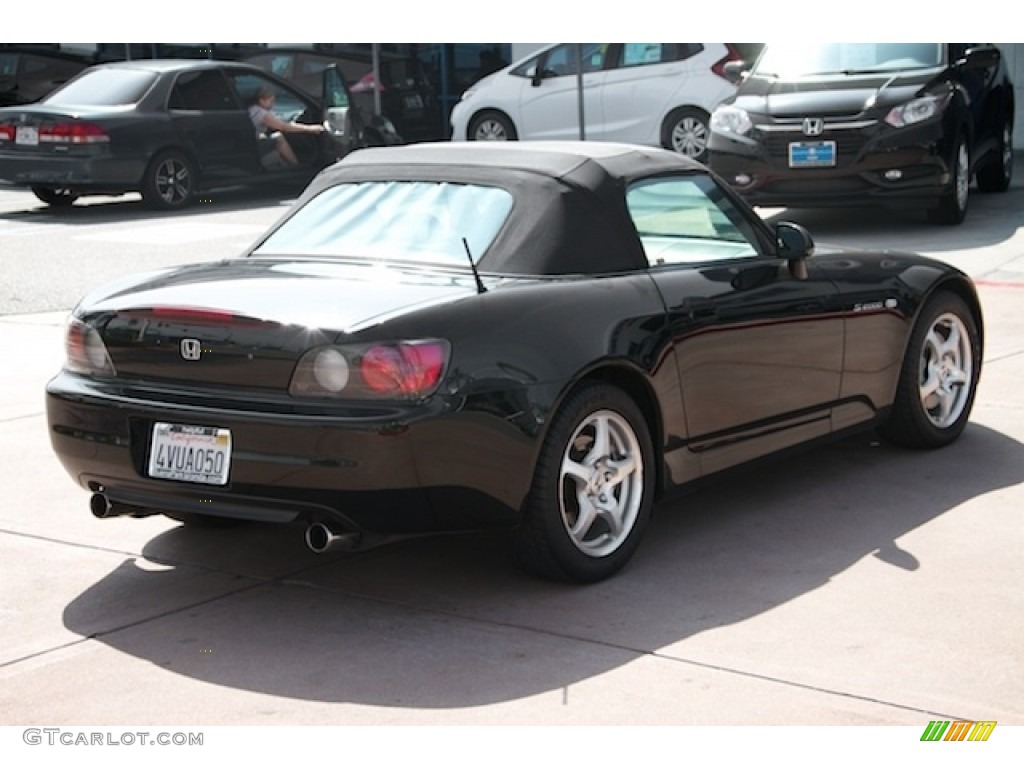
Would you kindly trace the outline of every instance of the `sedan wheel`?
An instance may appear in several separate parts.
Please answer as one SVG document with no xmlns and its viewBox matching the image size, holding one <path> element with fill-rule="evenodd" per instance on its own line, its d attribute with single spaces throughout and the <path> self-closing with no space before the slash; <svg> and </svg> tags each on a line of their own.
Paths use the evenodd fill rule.
<svg viewBox="0 0 1024 768">
<path fill-rule="evenodd" d="M 31 189 L 34 195 L 41 201 L 53 207 L 69 207 L 78 199 L 79 195 L 71 189 L 49 187 L 33 186 Z"/>
<path fill-rule="evenodd" d="M 468 139 L 472 141 L 511 141 L 517 139 L 517 133 L 511 121 L 503 115 L 497 112 L 485 112 L 473 119 L 468 131 Z"/>
<path fill-rule="evenodd" d="M 189 204 L 196 191 L 196 179 L 190 163 L 183 155 L 177 152 L 167 152 L 158 156 L 151 164 L 144 179 L 142 193 L 145 202 L 152 207 L 164 209 L 179 209 Z"/>
<path fill-rule="evenodd" d="M 953 159 L 953 177 L 949 191 L 944 195 L 937 207 L 929 210 L 928 215 L 930 220 L 935 223 L 947 225 L 958 225 L 964 220 L 967 208 L 970 179 L 969 155 L 966 142 L 962 137 L 958 140 Z"/>
<path fill-rule="evenodd" d="M 663 127 L 662 138 L 664 147 L 703 163 L 706 159 L 710 133 L 709 124 L 709 116 L 700 110 L 692 108 L 680 108 L 672 112 L 667 118 Z"/>
<path fill-rule="evenodd" d="M 974 399 L 981 363 L 981 346 L 977 320 L 960 297 L 944 292 L 931 299 L 922 312 L 911 338 L 890 420 L 883 428 L 884 435 L 896 443 L 912 447 L 940 447 L 953 441 L 965 428 Z"/>
<path fill-rule="evenodd" d="M 631 558 L 650 517 L 652 505 L 653 450 L 645 420 L 633 401 L 621 390 L 607 385 L 590 385 L 571 396 L 553 422 L 539 460 L 532 491 L 515 541 L 517 558 L 529 570 L 545 577 L 582 582 L 598 581 L 617 572 Z"/>
</svg>

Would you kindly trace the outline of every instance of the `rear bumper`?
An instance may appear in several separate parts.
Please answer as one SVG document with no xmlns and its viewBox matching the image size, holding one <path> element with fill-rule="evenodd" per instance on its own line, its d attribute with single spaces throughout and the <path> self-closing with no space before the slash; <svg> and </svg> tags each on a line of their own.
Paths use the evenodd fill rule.
<svg viewBox="0 0 1024 768">
<path fill-rule="evenodd" d="M 498 418 L 484 429 L 487 445 L 479 445 L 482 414 L 448 413 L 446 405 L 420 407 L 406 419 L 360 420 L 173 404 L 117 395 L 85 377 L 62 372 L 47 385 L 47 416 L 52 447 L 70 476 L 86 489 L 105 495 L 110 501 L 137 509 L 139 514 L 179 512 L 275 522 L 334 522 L 344 529 L 386 535 L 513 526 L 532 474 L 528 442 Z M 232 431 L 232 454 L 228 484 L 221 486 L 150 478 L 147 469 L 154 422 L 223 427 Z M 476 455 L 477 463 L 460 460 L 465 455 Z"/>
<path fill-rule="evenodd" d="M 29 154 L 11 151 L 0 151 L 0 185 L 24 188 L 35 186 L 48 186 L 95 192 L 118 192 L 137 191 L 140 187 L 146 164 L 142 159 L 119 158 L 106 154 L 85 156 Z"/>
</svg>

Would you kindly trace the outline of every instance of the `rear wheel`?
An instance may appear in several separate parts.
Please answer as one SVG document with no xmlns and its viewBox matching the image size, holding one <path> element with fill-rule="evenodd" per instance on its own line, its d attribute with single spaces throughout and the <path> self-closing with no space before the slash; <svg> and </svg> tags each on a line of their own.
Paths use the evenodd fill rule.
<svg viewBox="0 0 1024 768">
<path fill-rule="evenodd" d="M 523 521 L 514 538 L 514 552 L 522 567 L 543 577 L 576 582 L 594 582 L 609 577 L 621 569 L 632 556 L 647 525 L 653 505 L 654 454 L 648 427 L 638 407 L 621 389 L 605 384 L 591 384 L 571 395 L 553 421 L 539 457 L 532 488 L 523 512 Z"/>
<path fill-rule="evenodd" d="M 1012 135 L 1013 131 L 1012 117 L 1004 123 L 1001 134 L 997 158 L 977 172 L 978 189 L 983 192 L 1004 192 L 1009 188 L 1012 177 L 1013 157 Z"/>
<path fill-rule="evenodd" d="M 928 215 L 929 220 L 935 223 L 946 225 L 958 225 L 964 220 L 967 210 L 970 175 L 969 155 L 966 140 L 962 135 L 957 141 L 952 164 L 952 177 L 949 190 L 942 196 L 938 206 L 929 210 Z"/>
<path fill-rule="evenodd" d="M 30 189 L 36 197 L 41 201 L 53 207 L 69 207 L 78 199 L 79 195 L 72 190 L 66 188 L 52 187 L 34 186 Z"/>
<path fill-rule="evenodd" d="M 142 194 L 144 201 L 151 207 L 162 209 L 179 209 L 189 205 L 197 190 L 197 181 L 192 164 L 181 152 L 169 151 L 160 154 L 152 162 L 147 170 L 143 181 Z"/>
<path fill-rule="evenodd" d="M 981 346 L 978 322 L 964 301 L 958 296 L 949 292 L 941 292 L 931 299 L 922 310 L 909 342 L 890 419 L 882 429 L 883 436 L 895 443 L 914 448 L 934 448 L 944 446 L 957 438 L 966 426 L 973 403 L 981 366 Z"/>
<path fill-rule="evenodd" d="M 662 128 L 662 142 L 663 146 L 700 162 L 705 162 L 707 158 L 707 151 L 710 134 L 709 123 L 709 115 L 702 110 L 695 108 L 688 107 L 674 109 L 666 119 Z"/>
<path fill-rule="evenodd" d="M 474 117 L 469 126 L 467 138 L 471 141 L 512 141 L 517 139 L 517 133 L 510 119 L 498 112 L 492 111 L 486 111 Z"/>
</svg>

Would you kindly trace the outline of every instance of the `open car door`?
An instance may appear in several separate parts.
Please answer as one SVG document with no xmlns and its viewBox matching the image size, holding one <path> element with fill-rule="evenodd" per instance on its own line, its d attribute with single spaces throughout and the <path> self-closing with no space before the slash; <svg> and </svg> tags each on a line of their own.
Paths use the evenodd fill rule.
<svg viewBox="0 0 1024 768">
<path fill-rule="evenodd" d="M 322 91 L 322 101 L 324 113 L 324 122 L 338 159 L 354 149 L 362 147 L 390 145 L 403 143 L 390 120 L 382 116 L 364 114 L 355 103 L 345 82 L 336 65 L 331 63 L 323 72 Z"/>
<path fill-rule="evenodd" d="M 322 100 L 324 124 L 339 159 L 354 149 L 363 145 L 363 127 L 358 117 L 358 111 L 354 106 L 347 87 L 335 64 L 331 64 L 323 71 L 322 86 Z"/>
</svg>

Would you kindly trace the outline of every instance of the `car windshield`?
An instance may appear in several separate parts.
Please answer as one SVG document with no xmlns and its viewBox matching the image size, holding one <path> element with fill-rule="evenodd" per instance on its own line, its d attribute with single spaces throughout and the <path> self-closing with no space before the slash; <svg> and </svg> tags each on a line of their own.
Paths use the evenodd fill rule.
<svg viewBox="0 0 1024 768">
<path fill-rule="evenodd" d="M 781 44 L 767 46 L 756 64 L 755 73 L 783 78 L 805 77 L 826 74 L 882 73 L 902 70 L 934 67 L 942 63 L 942 45 L 937 43 L 831 43 L 825 44 L 798 46 Z"/>
<path fill-rule="evenodd" d="M 475 261 L 482 257 L 503 225 L 512 207 L 513 196 L 504 189 L 479 185 L 426 181 L 375 181 L 340 184 L 323 191 L 308 202 L 254 250 L 253 255 L 305 255 L 467 266 L 467 246 Z"/>
<path fill-rule="evenodd" d="M 114 68 L 100 68 L 86 71 L 43 100 L 46 104 L 58 106 L 123 106 L 137 103 L 145 94 L 157 79 L 157 73 L 143 70 Z"/>
</svg>

